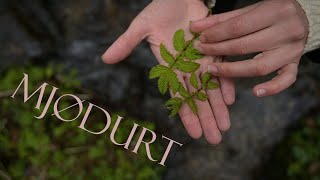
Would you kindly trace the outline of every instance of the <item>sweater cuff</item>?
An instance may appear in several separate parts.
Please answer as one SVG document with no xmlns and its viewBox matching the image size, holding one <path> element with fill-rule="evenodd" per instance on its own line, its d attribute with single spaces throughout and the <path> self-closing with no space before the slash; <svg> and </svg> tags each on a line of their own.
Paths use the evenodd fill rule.
<svg viewBox="0 0 320 180">
<path fill-rule="evenodd" d="M 307 41 L 305 48 L 305 53 L 309 52 L 318 48 L 320 48 L 320 0 L 297 0 L 297 1 L 301 6 L 305 12 L 307 16 L 309 23 L 309 33 Z"/>
</svg>

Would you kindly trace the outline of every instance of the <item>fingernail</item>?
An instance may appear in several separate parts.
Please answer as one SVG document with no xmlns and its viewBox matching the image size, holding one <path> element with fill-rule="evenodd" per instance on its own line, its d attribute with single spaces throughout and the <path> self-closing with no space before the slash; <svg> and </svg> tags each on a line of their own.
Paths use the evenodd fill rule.
<svg viewBox="0 0 320 180">
<path fill-rule="evenodd" d="M 200 42 L 205 43 L 206 41 L 206 39 L 204 35 L 200 35 L 200 36 L 199 38 Z"/>
<path fill-rule="evenodd" d="M 260 89 L 258 90 L 257 91 L 257 95 L 258 97 L 262 97 L 268 92 L 264 89 Z"/>
<path fill-rule="evenodd" d="M 208 67 L 208 72 L 213 74 L 217 74 L 218 72 L 218 68 L 216 66 L 210 65 Z"/>
</svg>

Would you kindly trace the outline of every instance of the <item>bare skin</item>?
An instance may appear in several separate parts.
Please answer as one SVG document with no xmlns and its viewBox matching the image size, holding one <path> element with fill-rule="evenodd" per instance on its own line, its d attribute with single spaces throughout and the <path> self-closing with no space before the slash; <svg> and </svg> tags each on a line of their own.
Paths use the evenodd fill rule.
<svg viewBox="0 0 320 180">
<path fill-rule="evenodd" d="M 198 44 L 198 49 L 206 55 L 239 55 L 253 53 L 261 53 L 253 59 L 229 63 L 214 63 L 208 68 L 214 75 L 225 77 L 243 77 L 264 76 L 276 71 L 278 72 L 278 76 L 267 82 L 258 85 L 253 88 L 254 95 L 261 97 L 273 95 L 278 93 L 290 87 L 296 80 L 300 59 L 303 54 L 305 45 L 308 35 L 308 20 L 303 10 L 295 0 L 265 0 L 256 4 L 237 10 L 209 17 L 192 23 L 191 28 L 194 32 L 203 33 L 199 40 L 203 43 Z"/>
<path fill-rule="evenodd" d="M 166 64 L 160 56 L 159 47 L 161 43 L 165 44 L 170 52 L 176 52 L 173 47 L 172 40 L 174 34 L 178 29 L 182 29 L 186 32 L 187 40 L 192 38 L 189 32 L 189 27 L 190 21 L 195 21 L 205 18 L 208 12 L 207 7 L 199 0 L 154 0 L 135 18 L 128 29 L 104 54 L 102 58 L 105 63 L 112 64 L 117 63 L 125 59 L 140 42 L 145 39 L 150 45 L 152 51 L 160 64 Z M 205 92 L 209 98 L 207 102 L 196 101 L 199 108 L 198 114 L 194 115 L 189 107 L 185 104 L 181 109 L 179 114 L 184 125 L 190 136 L 196 139 L 200 138 L 203 134 L 209 143 L 214 144 L 220 143 L 221 139 L 221 131 L 227 131 L 230 127 L 230 120 L 227 105 L 233 104 L 235 97 L 234 85 L 230 79 L 223 77 L 215 80 L 220 82 L 221 88 L 214 90 L 209 90 Z M 208 65 L 213 62 L 223 60 L 219 57 L 208 56 L 198 62 L 201 66 L 197 73 L 199 79 L 207 70 Z M 189 76 L 183 73 L 177 71 L 178 77 L 184 86 L 191 92 L 193 91 L 192 87 L 189 82 Z"/>
</svg>

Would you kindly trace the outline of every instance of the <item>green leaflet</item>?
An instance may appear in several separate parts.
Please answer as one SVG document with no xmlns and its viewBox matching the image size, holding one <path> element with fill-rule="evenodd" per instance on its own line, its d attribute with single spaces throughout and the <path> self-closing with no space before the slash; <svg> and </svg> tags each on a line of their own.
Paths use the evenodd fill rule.
<svg viewBox="0 0 320 180">
<path fill-rule="evenodd" d="M 193 113 L 196 114 L 198 112 L 198 108 L 196 104 L 194 99 L 188 99 L 187 102 Z"/>
<path fill-rule="evenodd" d="M 174 95 L 179 91 L 180 85 L 181 83 L 179 81 L 179 79 L 178 79 L 176 74 L 172 71 L 172 74 L 168 74 L 167 77 L 168 75 L 169 84 L 171 88 Z"/>
<path fill-rule="evenodd" d="M 219 84 L 214 82 L 208 82 L 208 83 L 206 87 L 206 88 L 211 90 L 219 88 Z"/>
<path fill-rule="evenodd" d="M 210 80 L 212 76 L 210 73 L 206 72 L 202 77 L 201 82 L 202 80 L 202 84 L 207 84 Z"/>
<path fill-rule="evenodd" d="M 207 95 L 202 92 L 198 92 L 200 93 L 197 93 L 197 99 L 201 101 L 206 101 L 208 97 L 207 96 Z"/>
<path fill-rule="evenodd" d="M 166 61 L 170 66 L 172 66 L 175 60 L 174 56 L 168 51 L 164 44 L 161 43 L 160 48 L 160 52 L 162 59 Z"/>
<path fill-rule="evenodd" d="M 193 113 L 197 114 L 198 108 L 195 99 L 202 101 L 206 101 L 208 98 L 204 91 L 204 90 L 209 89 L 215 89 L 219 87 L 219 84 L 212 82 L 211 81 L 213 77 L 209 72 L 205 73 L 201 78 L 201 82 L 200 84 L 196 72 L 201 65 L 193 61 L 200 59 L 204 57 L 197 49 L 195 49 L 193 44 L 196 39 L 201 35 L 197 33 L 192 33 L 193 37 L 191 40 L 185 40 L 185 35 L 184 31 L 180 29 L 181 30 L 176 31 L 173 38 L 173 47 L 177 52 L 176 54 L 169 52 L 169 51 L 164 44 L 160 44 L 160 53 L 162 58 L 168 65 L 158 65 L 154 67 L 150 70 L 149 77 L 151 79 L 159 78 L 158 81 L 158 87 L 161 94 L 165 94 L 169 89 L 174 95 L 177 93 L 181 96 L 173 98 L 168 100 L 164 105 L 171 111 L 170 116 L 173 116 L 177 114 L 185 102 L 191 109 Z M 188 92 L 179 80 L 176 72 L 177 70 L 186 73 L 191 73 L 189 83 L 194 87 L 195 91 L 193 92 Z"/>
<path fill-rule="evenodd" d="M 173 43 L 175 50 L 177 50 L 179 52 L 183 52 L 184 49 L 186 44 L 185 39 L 185 34 L 183 30 L 181 29 L 177 31 L 176 31 L 175 35 L 174 33 Z"/>
<path fill-rule="evenodd" d="M 189 45 L 185 52 L 185 57 L 191 61 L 199 59 L 202 59 L 204 56 L 200 51 L 194 48 L 192 44 L 190 45 Z"/>
<path fill-rule="evenodd" d="M 182 97 L 187 98 L 191 95 L 190 94 L 184 87 L 184 86 L 181 85 L 179 89 L 179 92 Z"/>
<path fill-rule="evenodd" d="M 190 81 L 191 85 L 196 89 L 198 89 L 198 80 L 195 73 L 194 72 L 191 74 Z"/>
<path fill-rule="evenodd" d="M 158 83 L 158 88 L 161 94 L 165 94 L 167 92 L 168 86 L 169 84 L 167 83 L 169 83 L 167 78 L 164 76 L 163 76 L 159 78 Z"/>
<path fill-rule="evenodd" d="M 162 65 L 157 65 L 157 66 L 151 69 L 149 76 L 150 79 L 153 79 L 159 77 L 158 83 L 158 87 L 161 94 L 165 94 L 170 86 L 174 94 L 179 91 L 180 83 L 178 77 L 177 79 L 177 74 L 167 67 L 166 67 Z"/>
<path fill-rule="evenodd" d="M 162 65 L 158 65 L 154 67 L 153 67 L 150 72 L 149 75 L 149 79 L 154 79 L 162 76 L 167 73 L 170 69 L 167 67 Z"/>
<path fill-rule="evenodd" d="M 183 72 L 188 73 L 195 72 L 200 66 L 200 64 L 194 62 L 184 61 L 177 61 L 174 66 L 174 67 Z"/>
<path fill-rule="evenodd" d="M 165 104 L 170 111 L 171 109 L 171 113 L 170 116 L 172 116 L 176 115 L 182 106 L 183 104 L 183 99 L 182 99 L 178 97 L 174 97 L 176 98 L 172 98 L 165 103 Z"/>
</svg>

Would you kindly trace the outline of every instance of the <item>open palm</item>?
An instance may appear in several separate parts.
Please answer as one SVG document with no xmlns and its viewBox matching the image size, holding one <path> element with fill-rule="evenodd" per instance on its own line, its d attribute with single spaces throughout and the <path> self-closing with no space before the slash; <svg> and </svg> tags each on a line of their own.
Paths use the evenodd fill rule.
<svg viewBox="0 0 320 180">
<path fill-rule="evenodd" d="M 119 62 L 127 57 L 132 51 L 142 40 L 146 39 L 149 43 L 152 51 L 160 64 L 165 64 L 160 54 L 160 44 L 164 43 L 170 52 L 175 52 L 172 42 L 173 34 L 179 29 L 183 29 L 186 33 L 186 39 L 191 39 L 192 35 L 189 32 L 189 22 L 205 18 L 208 12 L 207 7 L 199 0 L 154 0 L 135 18 L 128 29 L 105 53 L 102 58 L 105 63 L 112 64 Z M 208 97 L 207 101 L 202 101 L 196 100 L 196 104 L 200 108 L 196 116 L 192 111 L 185 103 L 179 112 L 181 118 L 184 125 L 191 137 L 196 138 L 200 138 L 204 134 L 208 142 L 214 144 L 218 144 L 221 140 L 221 135 L 220 131 L 227 131 L 230 127 L 229 113 L 226 104 L 232 104 L 234 101 L 234 89 L 233 84 L 229 79 L 223 78 L 219 78 L 221 88 L 214 90 L 207 90 L 206 93 Z M 201 65 L 196 73 L 199 79 L 207 70 L 208 65 L 215 61 L 221 61 L 221 57 L 206 57 L 198 61 Z M 177 70 L 179 79 L 189 92 L 195 91 L 189 81 L 190 76 Z"/>
</svg>

